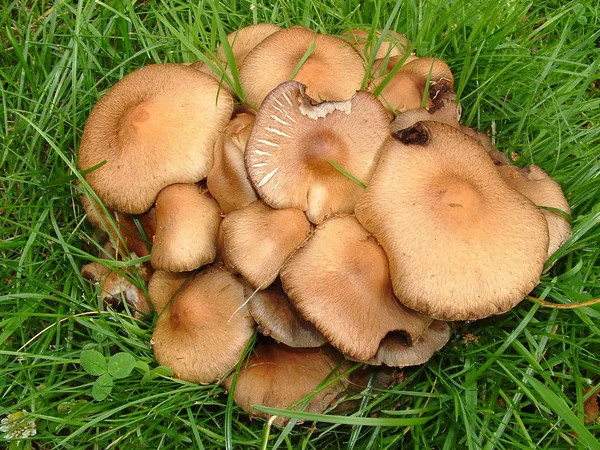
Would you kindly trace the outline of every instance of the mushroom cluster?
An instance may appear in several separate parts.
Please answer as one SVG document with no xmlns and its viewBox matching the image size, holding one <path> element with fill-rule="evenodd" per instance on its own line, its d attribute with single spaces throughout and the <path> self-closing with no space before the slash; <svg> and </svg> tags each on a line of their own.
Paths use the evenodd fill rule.
<svg viewBox="0 0 600 450">
<path fill-rule="evenodd" d="M 96 195 L 83 196 L 88 218 L 109 236 L 109 244 L 120 257 L 151 256 L 145 267 L 149 300 L 158 317 L 151 343 L 158 363 L 171 367 L 177 376 L 191 382 L 236 385 L 235 400 L 253 414 L 262 415 L 253 405 L 324 411 L 347 392 L 360 390 L 366 375 L 348 376 L 351 360 L 371 366 L 403 367 L 422 364 L 447 343 L 451 332 L 447 322 L 481 319 L 513 309 L 538 283 L 546 261 L 570 236 L 569 207 L 558 184 L 537 166 L 515 168 L 494 146 L 487 135 L 460 124 L 461 109 L 453 91 L 454 78 L 447 64 L 437 58 L 420 58 L 408 53 L 410 45 L 404 35 L 351 30 L 339 37 L 319 34 L 300 25 L 287 29 L 263 23 L 234 31 L 215 53 L 193 64 L 154 64 L 125 76 L 100 99 L 87 120 L 79 150 L 79 167 Z M 84 266 L 84 273 L 99 283 L 111 282 L 106 298 L 124 296 L 138 315 L 151 310 L 122 277 L 116 278 L 97 264 Z M 258 329 L 261 337 L 237 374 L 231 374 Z M 241 91 L 231 88 L 239 80 Z"/>
</svg>

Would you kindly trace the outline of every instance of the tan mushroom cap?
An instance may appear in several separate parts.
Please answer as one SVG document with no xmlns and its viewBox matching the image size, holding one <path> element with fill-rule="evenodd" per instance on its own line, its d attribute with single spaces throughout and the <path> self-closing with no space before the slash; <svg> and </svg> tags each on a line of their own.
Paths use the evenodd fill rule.
<svg viewBox="0 0 600 450">
<path fill-rule="evenodd" d="M 394 292 L 405 305 L 441 320 L 473 320 L 505 312 L 518 304 L 538 283 L 546 257 L 548 242 L 548 229 L 543 216 L 532 203 L 505 183 L 485 151 L 474 140 L 446 124 L 420 121 L 415 127 L 401 132 L 388 140 L 384 153 L 369 186 L 357 204 L 356 217 L 378 240 L 389 259 Z"/>
<path fill-rule="evenodd" d="M 193 274 L 189 272 L 177 272 L 155 271 L 150 280 L 148 286 L 148 297 L 156 313 L 162 314 L 163 310 L 168 306 L 174 297 L 186 283 L 189 280 L 193 279 Z"/>
<path fill-rule="evenodd" d="M 371 52 L 380 38 L 382 30 L 376 31 L 372 36 L 369 30 L 355 28 L 342 33 L 341 36 L 347 38 L 348 42 L 368 61 L 371 56 Z M 374 59 L 382 59 L 386 57 L 403 57 L 409 45 L 408 39 L 403 35 L 389 29 L 376 53 Z"/>
<path fill-rule="evenodd" d="M 302 348 L 319 347 L 325 344 L 326 340 L 321 333 L 317 331 L 315 327 L 303 318 L 300 314 L 292 305 L 289 299 L 279 283 L 275 283 L 267 289 L 255 292 L 253 288 L 246 286 L 244 291 L 247 298 L 249 297 L 248 308 L 252 316 L 259 326 L 258 331 L 265 336 L 269 336 L 279 342 L 291 347 Z"/>
<path fill-rule="evenodd" d="M 227 38 L 237 65 L 238 70 L 242 65 L 247 55 L 252 50 L 261 42 L 266 38 L 274 33 L 279 31 L 281 28 L 273 24 L 265 23 L 256 24 L 241 28 L 229 34 Z M 217 51 L 218 58 L 224 62 L 227 61 L 225 52 L 220 45 Z"/>
<path fill-rule="evenodd" d="M 334 213 L 352 213 L 355 202 L 364 189 L 332 166 L 329 161 L 333 162 L 363 182 L 368 182 L 379 159 L 381 146 L 389 133 L 389 123 L 386 111 L 373 96 L 365 92 L 358 92 L 351 99 L 344 102 L 327 102 L 315 105 L 313 100 L 306 95 L 304 86 L 296 81 L 283 83 L 270 93 L 258 113 L 255 125 L 247 144 L 245 158 L 249 176 L 259 195 L 266 203 L 275 208 L 296 208 L 305 211 L 309 219 L 316 224 L 322 222 L 327 215 Z"/>
<path fill-rule="evenodd" d="M 571 210 L 559 184 L 555 181 L 542 169 L 536 165 L 531 165 L 520 169 L 513 166 L 498 166 L 498 170 L 506 182 L 514 189 L 529 199 L 537 206 L 542 207 L 540 210 L 548 223 L 549 235 L 548 258 L 560 248 L 572 234 L 569 221 L 558 213 L 542 208 L 549 207 L 562 211 L 567 214 L 571 214 Z"/>
<path fill-rule="evenodd" d="M 257 195 L 250 181 L 245 167 L 244 154 L 246 144 L 254 124 L 255 116 L 251 114 L 240 114 L 233 119 L 225 130 L 223 135 L 216 142 L 214 150 L 214 164 L 207 177 L 207 185 L 211 194 L 218 203 L 223 213 L 227 214 L 233 211 L 244 207 L 258 199 Z"/>
<path fill-rule="evenodd" d="M 214 382 L 235 366 L 254 333 L 254 322 L 244 304 L 243 285 L 230 273 L 220 268 L 210 268 L 198 274 L 178 292 L 165 310 L 158 318 L 151 342 L 158 363 L 170 367 L 178 378 L 204 384 Z"/>
<path fill-rule="evenodd" d="M 131 309 L 133 317 L 141 317 L 149 314 L 152 312 L 144 290 L 125 277 L 111 270 L 99 263 L 89 263 L 82 267 L 81 272 L 84 277 L 93 281 L 99 284 L 100 290 L 99 296 L 104 305 L 109 305 L 116 307 L 120 304 L 127 303 Z"/>
<path fill-rule="evenodd" d="M 432 104 L 430 108 L 422 108 L 405 111 L 398 114 L 391 125 L 391 132 L 394 133 L 410 128 L 420 121 L 431 121 L 445 123 L 458 129 L 462 126 L 459 123 L 462 111 L 460 104 L 455 101 L 456 96 L 453 91 L 448 90 L 440 93 L 436 97 L 432 99 Z"/>
<path fill-rule="evenodd" d="M 151 207 L 159 191 L 170 184 L 179 183 L 194 183 L 206 177 L 213 162 L 213 150 L 216 139 L 228 123 L 233 107 L 232 96 L 220 87 L 217 81 L 193 68 L 178 64 L 157 64 L 144 67 L 126 76 L 111 88 L 94 107 L 85 126 L 79 151 L 79 170 L 87 170 L 106 161 L 104 165 L 87 174 L 85 178 L 104 203 L 112 209 L 133 214 L 143 213 Z"/>
<path fill-rule="evenodd" d="M 192 184 L 175 184 L 165 188 L 159 193 L 156 203 L 157 226 L 151 258 L 151 263 L 155 269 L 176 272 L 190 271 L 214 261 L 217 250 L 217 233 L 221 219 L 219 207 L 215 200 L 198 185 Z"/>
<path fill-rule="evenodd" d="M 256 201 L 245 208 L 228 214 L 223 220 L 221 231 L 223 242 L 223 248 L 221 256 L 230 270 L 241 275 L 256 288 L 265 289 L 278 277 L 280 268 L 289 257 L 309 236 L 312 228 L 310 223 L 302 211 L 290 208 L 277 210 L 271 208 L 260 201 Z"/>
<path fill-rule="evenodd" d="M 497 150 L 493 144 L 491 139 L 488 134 L 478 130 L 462 125 L 459 126 L 460 131 L 476 140 L 479 144 L 483 146 L 495 165 L 497 166 L 508 165 L 510 164 L 508 159 L 505 154 Z"/>
<path fill-rule="evenodd" d="M 449 325 L 445 322 L 434 320 L 424 334 L 411 346 L 394 336 L 387 336 L 381 343 L 376 355 L 365 363 L 372 365 L 380 365 L 384 364 L 391 367 L 405 367 L 423 364 L 426 362 L 449 341 L 450 335 Z"/>
<path fill-rule="evenodd" d="M 245 94 L 245 102 L 257 109 L 269 93 L 281 83 L 289 80 L 300 62 L 314 44 L 314 49 L 292 79 L 306 85 L 308 95 L 321 101 L 342 101 L 351 97 L 360 89 L 365 72 L 362 59 L 356 51 L 342 39 L 332 36 L 318 34 L 303 27 L 294 27 L 287 29 L 283 29 L 269 36 L 248 53 L 240 70 L 240 82 Z"/>
<path fill-rule="evenodd" d="M 262 413 L 253 407 L 259 405 L 281 409 L 300 409 L 305 412 L 319 414 L 324 412 L 346 388 L 342 380 L 331 382 L 326 380 L 334 378 L 349 367 L 338 353 L 326 348 L 305 349 L 288 347 L 271 341 L 256 344 L 253 354 L 242 369 L 238 377 L 234 395 L 235 402 L 246 411 L 255 416 L 270 418 L 270 414 Z M 280 416 L 273 420 L 278 426 L 284 426 L 290 419 L 286 417 Z M 223 384 L 229 391 L 234 375 L 230 375 Z M 331 384 L 310 396 L 324 382 Z M 310 395 L 307 406 L 302 408 L 305 402 L 301 400 Z"/>
<path fill-rule="evenodd" d="M 416 341 L 427 328 L 432 319 L 405 307 L 396 299 L 392 290 L 387 257 L 376 241 L 352 216 L 332 218 L 323 223 L 309 242 L 291 257 L 281 271 L 282 284 L 292 303 L 304 317 L 316 327 L 334 347 L 355 359 L 366 360 L 375 355 L 382 339 L 391 331 L 405 334 L 409 343 Z"/>
<path fill-rule="evenodd" d="M 380 101 L 393 112 L 402 112 L 422 108 L 427 80 L 430 79 L 430 95 L 425 98 L 425 107 L 430 108 L 433 104 L 431 92 L 442 89 L 453 88 L 454 78 L 447 64 L 438 58 L 417 58 L 403 65 L 386 85 L 379 96 Z M 382 76 L 373 83 L 377 86 L 386 78 Z"/>
<path fill-rule="evenodd" d="M 414 55 L 403 55 L 387 58 L 388 57 L 375 60 L 371 68 L 372 75 L 376 78 L 380 78 L 379 82 L 383 79 L 382 77 L 386 76 L 399 64 L 402 66 L 420 58 Z"/>
</svg>

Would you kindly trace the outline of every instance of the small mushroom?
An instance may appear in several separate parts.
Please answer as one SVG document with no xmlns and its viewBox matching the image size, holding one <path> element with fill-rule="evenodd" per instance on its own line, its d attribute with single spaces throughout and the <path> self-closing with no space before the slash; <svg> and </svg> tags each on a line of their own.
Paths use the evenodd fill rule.
<svg viewBox="0 0 600 450">
<path fill-rule="evenodd" d="M 269 36 L 248 53 L 240 70 L 240 81 L 245 94 L 245 102 L 257 110 L 268 94 L 282 82 L 293 79 L 306 85 L 308 95 L 320 101 L 340 101 L 348 99 L 360 88 L 365 72 L 362 59 L 354 49 L 341 38 L 316 33 L 304 27 L 294 27 L 278 31 Z"/>
<path fill-rule="evenodd" d="M 472 139 L 449 125 L 433 122 L 419 122 L 414 127 L 396 134 L 388 140 L 382 157 L 370 184 L 356 206 L 356 216 L 360 223 L 375 236 L 388 256 L 394 292 L 405 305 L 440 320 L 473 320 L 505 312 L 514 307 L 538 284 L 548 250 L 548 228 L 543 216 L 531 201 L 509 187 L 502 179 L 485 150 Z"/>
<path fill-rule="evenodd" d="M 211 267 L 198 274 L 175 295 L 157 321 L 151 342 L 158 363 L 170 367 L 177 377 L 187 381 L 205 384 L 213 382 L 220 378 L 236 364 L 254 333 L 254 322 L 244 304 L 243 286 L 235 276 L 221 268 Z"/>
<path fill-rule="evenodd" d="M 277 209 L 294 208 L 305 211 L 310 221 L 318 225 L 329 214 L 352 213 L 356 200 L 364 189 L 332 165 L 332 162 L 363 182 L 368 182 L 379 159 L 381 146 L 389 133 L 389 122 L 384 108 L 373 96 L 365 92 L 358 92 L 349 100 L 342 102 L 328 102 L 317 104 L 306 94 L 304 85 L 293 81 L 283 83 L 270 93 L 258 113 L 255 125 L 248 141 L 245 155 L 248 174 L 259 196 L 270 206 Z"/>
<path fill-rule="evenodd" d="M 324 345 L 326 341 L 322 334 L 317 331 L 314 326 L 304 319 L 293 306 L 279 283 L 275 283 L 265 290 L 256 291 L 246 285 L 244 292 L 248 300 L 248 308 L 252 316 L 259 326 L 258 331 L 265 336 L 269 336 L 279 342 L 291 347 L 302 348 L 318 347 Z"/>
<path fill-rule="evenodd" d="M 154 269 L 175 272 L 190 271 L 214 261 L 217 250 L 217 233 L 221 219 L 219 205 L 200 186 L 193 184 L 175 184 L 165 188 L 159 193 L 156 203 L 157 227 L 151 259 Z"/>
<path fill-rule="evenodd" d="M 292 253 L 304 242 L 311 232 L 311 225 L 301 210 L 289 208 L 276 210 L 268 206 L 261 201 L 256 201 L 243 209 L 232 212 L 225 217 L 221 225 L 222 247 L 220 253 L 227 266 L 232 272 L 241 274 L 250 284 L 259 289 L 264 289 L 271 285 L 279 275 L 279 270 Z"/>
<path fill-rule="evenodd" d="M 496 167 L 504 179 L 511 187 L 526 197 L 539 207 L 547 222 L 549 231 L 549 243 L 547 257 L 550 258 L 566 241 L 572 235 L 570 223 L 563 215 L 546 207 L 561 211 L 570 216 L 571 210 L 559 184 L 537 165 L 531 165 L 520 169 L 514 166 L 505 165 Z"/>
<path fill-rule="evenodd" d="M 403 334 L 409 343 L 413 343 L 425 332 L 432 319 L 418 312 L 404 307 L 393 294 L 387 258 L 377 241 L 351 216 L 330 218 L 319 227 L 310 241 L 290 258 L 281 271 L 282 284 L 292 303 L 307 321 L 312 323 L 327 339 L 331 344 L 345 354 L 360 360 L 367 360 L 375 355 L 382 339 L 392 331 Z"/>
<path fill-rule="evenodd" d="M 129 74 L 112 87 L 100 100 L 93 109 L 85 125 L 79 152 L 79 169 L 85 171 L 96 168 L 85 175 L 87 181 L 108 208 L 131 214 L 139 214 L 148 210 L 154 202 L 159 191 L 173 183 L 195 183 L 206 177 L 213 162 L 213 150 L 216 139 L 228 123 L 233 109 L 233 101 L 231 95 L 220 88 L 217 81 L 193 68 L 178 64 L 158 64 L 145 67 Z"/>
<path fill-rule="evenodd" d="M 252 355 L 241 370 L 233 393 L 236 404 L 253 415 L 266 418 L 272 417 L 255 409 L 254 405 L 259 405 L 282 409 L 297 409 L 310 413 L 322 414 L 334 401 L 339 394 L 345 391 L 347 385 L 341 380 L 328 382 L 349 368 L 340 355 L 328 348 L 317 348 L 313 349 L 293 348 L 272 341 L 257 344 Z M 276 425 L 283 426 L 288 422 L 289 418 L 281 416 L 273 420 Z M 231 389 L 234 375 L 230 375 L 223 383 L 227 390 Z M 318 389 L 324 383 L 326 387 Z"/>
</svg>

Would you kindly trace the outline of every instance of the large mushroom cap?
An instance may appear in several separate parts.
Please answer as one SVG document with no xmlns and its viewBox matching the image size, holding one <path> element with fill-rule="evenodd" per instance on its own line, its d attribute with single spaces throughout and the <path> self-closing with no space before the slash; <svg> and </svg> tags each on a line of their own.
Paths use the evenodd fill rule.
<svg viewBox="0 0 600 450">
<path fill-rule="evenodd" d="M 430 324 L 431 318 L 403 306 L 394 296 L 391 285 L 387 258 L 384 252 L 371 235 L 351 216 L 332 218 L 323 223 L 309 242 L 292 256 L 281 271 L 282 284 L 296 309 L 328 339 L 331 344 L 347 355 L 360 360 L 365 360 L 374 356 L 383 338 L 393 331 L 405 336 L 404 342 L 412 343 L 417 340 Z"/>
<path fill-rule="evenodd" d="M 534 164 L 520 169 L 513 166 L 497 166 L 498 170 L 507 183 L 513 188 L 528 198 L 540 208 L 548 224 L 549 234 L 548 258 L 559 249 L 572 234 L 569 221 L 558 212 L 547 209 L 543 207 L 553 208 L 570 215 L 571 210 L 559 184 L 555 181 L 542 169 Z"/>
<path fill-rule="evenodd" d="M 225 127 L 231 115 L 233 102 L 230 94 L 220 88 L 217 81 L 193 68 L 177 64 L 158 64 L 144 67 L 126 76 L 111 88 L 94 107 L 85 126 L 79 151 L 79 169 L 86 170 L 107 162 L 86 175 L 86 179 L 104 203 L 112 209 L 133 214 L 142 213 L 151 207 L 159 191 L 170 184 L 179 183 L 194 183 L 206 177 L 213 162 L 213 148 L 218 135 Z"/>
<path fill-rule="evenodd" d="M 346 102 L 328 102 L 317 104 L 305 94 L 305 87 L 300 83 L 292 81 L 282 84 L 269 94 L 258 113 L 256 121 L 246 147 L 246 165 L 251 180 L 260 196 L 266 203 L 275 208 L 294 208 L 304 210 L 312 223 L 320 223 L 326 215 L 333 213 L 351 213 L 355 203 L 363 188 L 332 166 L 333 162 L 363 182 L 368 182 L 379 158 L 381 146 L 389 133 L 389 122 L 384 108 L 370 93 L 360 92 Z"/>
<path fill-rule="evenodd" d="M 244 304 L 243 286 L 230 272 L 217 268 L 210 268 L 197 275 L 178 292 L 158 319 L 151 343 L 158 363 L 173 369 L 177 377 L 191 382 L 210 383 L 221 377 L 237 363 L 254 332 L 254 322 Z"/>
<path fill-rule="evenodd" d="M 260 343 L 255 346 L 253 354 L 239 374 L 234 394 L 236 403 L 251 414 L 261 417 L 269 418 L 271 416 L 255 409 L 254 405 L 259 405 L 282 409 L 286 409 L 295 405 L 295 409 L 301 409 L 306 412 L 321 414 L 345 389 L 345 385 L 342 381 L 326 382 L 328 378 L 334 377 L 349 367 L 338 353 L 326 348 L 307 349 L 293 348 L 272 341 L 268 343 Z M 283 427 L 290 419 L 285 417 L 279 417 L 273 422 Z M 233 379 L 233 374 L 224 381 L 225 388 L 230 389 Z M 331 384 L 310 396 L 323 382 Z M 304 409 L 302 400 L 308 395 L 310 399 Z"/>
<path fill-rule="evenodd" d="M 244 90 L 246 103 L 257 109 L 270 91 L 281 83 L 290 79 L 299 64 L 308 51 L 312 51 L 292 79 L 307 85 L 307 94 L 320 101 L 339 101 L 348 99 L 360 88 L 365 72 L 362 59 L 350 45 L 338 37 L 318 34 L 304 27 L 295 27 L 287 29 L 283 29 L 267 37 L 248 54 L 240 71 L 240 81 Z"/>
<path fill-rule="evenodd" d="M 517 304 L 537 285 L 546 257 L 548 242 L 548 229 L 543 216 L 532 203 L 505 183 L 485 151 L 476 141 L 446 124 L 420 121 L 416 126 L 390 138 L 374 176 L 356 208 L 356 216 L 366 229 L 374 234 L 389 258 L 394 292 L 404 304 L 441 320 L 471 320 L 505 312 Z"/>
</svg>

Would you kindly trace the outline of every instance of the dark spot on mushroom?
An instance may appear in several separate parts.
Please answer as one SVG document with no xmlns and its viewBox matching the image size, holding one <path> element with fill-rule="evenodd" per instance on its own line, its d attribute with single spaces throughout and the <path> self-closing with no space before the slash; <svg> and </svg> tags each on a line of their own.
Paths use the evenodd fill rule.
<svg viewBox="0 0 600 450">
<path fill-rule="evenodd" d="M 431 137 L 428 130 L 421 122 L 417 122 L 416 124 L 409 128 L 392 133 L 392 137 L 407 145 L 417 145 L 426 146 L 430 141 Z"/>
</svg>

